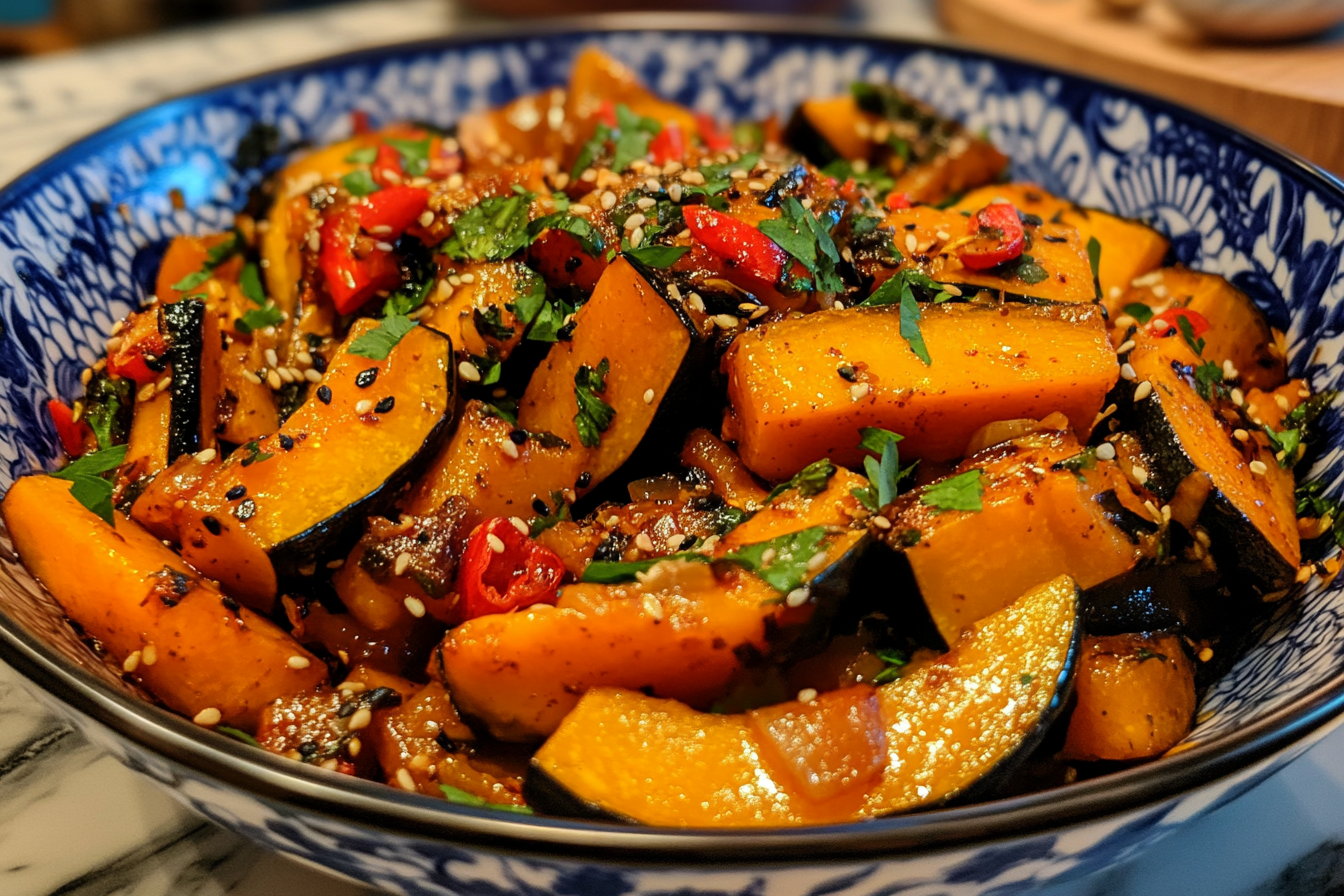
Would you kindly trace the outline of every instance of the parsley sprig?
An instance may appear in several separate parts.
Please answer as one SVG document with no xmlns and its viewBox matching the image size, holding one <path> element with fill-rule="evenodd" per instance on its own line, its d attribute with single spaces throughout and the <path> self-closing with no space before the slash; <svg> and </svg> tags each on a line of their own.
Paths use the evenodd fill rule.
<svg viewBox="0 0 1344 896">
<path fill-rule="evenodd" d="M 505 196 L 487 198 L 461 214 L 454 222 L 454 233 L 440 246 L 440 251 L 457 261 L 502 261 L 529 245 L 533 236 L 529 235 L 530 205 L 536 195 L 515 185 L 513 194 Z"/>
<path fill-rule="evenodd" d="M 580 441 L 585 447 L 592 448 L 600 445 L 602 433 L 609 429 L 616 414 L 614 408 L 600 397 L 606 390 L 606 378 L 610 367 L 608 359 L 604 357 L 595 369 L 582 364 L 575 375 L 575 394 L 579 411 L 574 418 Z"/>
<path fill-rule="evenodd" d="M 754 573 L 781 594 L 787 594 L 802 586 L 808 571 L 808 564 L 820 550 L 828 534 L 826 526 L 817 526 L 779 536 L 761 543 L 747 545 L 723 555 L 719 560 L 737 564 Z"/>
<path fill-rule="evenodd" d="M 1296 512 L 1299 517 L 1310 517 L 1318 519 L 1328 526 L 1328 530 L 1337 545 L 1344 549 L 1344 505 L 1340 501 L 1323 495 L 1325 484 L 1322 480 L 1301 483 L 1296 489 Z"/>
<path fill-rule="evenodd" d="M 282 323 L 284 319 L 284 313 L 267 299 L 262 284 L 258 266 L 252 262 L 247 262 L 239 275 L 239 287 L 244 296 L 257 307 L 246 311 L 235 323 L 236 329 L 244 335 Z"/>
<path fill-rule="evenodd" d="M 208 280 L 216 269 L 226 261 L 242 251 L 242 241 L 236 231 L 230 233 L 226 239 L 208 249 L 206 258 L 201 268 L 173 284 L 171 288 L 184 293 L 197 288 Z"/>
<path fill-rule="evenodd" d="M 833 293 L 844 291 L 845 287 L 836 270 L 840 260 L 840 253 L 830 233 L 830 226 L 822 221 L 795 198 L 790 196 L 783 199 L 780 205 L 780 218 L 762 220 L 757 228 L 778 245 L 789 255 L 801 263 L 812 277 L 811 281 L 803 280 L 793 285 L 799 289 Z"/>
<path fill-rule="evenodd" d="M 379 325 L 356 338 L 347 349 L 348 353 L 380 361 L 386 359 L 392 350 L 404 336 L 417 326 L 417 322 L 403 315 L 393 314 L 383 318 Z"/>
<path fill-rule="evenodd" d="M 767 505 L 772 503 L 776 497 L 791 489 L 796 489 L 801 496 L 810 497 L 824 491 L 837 470 L 836 466 L 828 459 L 823 459 L 810 464 L 790 479 L 774 487 L 768 494 L 762 504 Z"/>
<path fill-rule="evenodd" d="M 936 305 L 950 299 L 951 295 L 929 276 L 912 269 L 903 269 L 885 281 L 859 305 L 869 307 L 899 303 L 900 313 L 900 334 L 907 342 L 914 353 L 926 365 L 931 366 L 931 358 L 920 328 L 921 313 L 915 293 L 915 288 L 930 296 Z"/>
<path fill-rule="evenodd" d="M 866 452 L 872 452 L 864 457 L 864 468 L 869 481 L 869 487 L 851 489 L 851 493 L 865 508 L 874 513 L 893 502 L 897 496 L 900 482 L 912 474 L 916 464 L 900 469 L 898 443 L 903 437 L 889 430 L 872 427 L 860 428 L 861 441 L 859 447 Z"/>
<path fill-rule="evenodd" d="M 984 489 L 982 470 L 975 469 L 926 485 L 920 496 L 921 503 L 941 512 L 956 510 L 978 512 L 982 510 L 982 497 Z"/>
<path fill-rule="evenodd" d="M 106 474 L 114 471 L 124 462 L 128 446 L 124 444 L 85 454 L 50 476 L 72 482 L 71 494 L 79 503 L 111 525 L 115 526 L 112 501 L 113 483 L 106 478 Z"/>
</svg>

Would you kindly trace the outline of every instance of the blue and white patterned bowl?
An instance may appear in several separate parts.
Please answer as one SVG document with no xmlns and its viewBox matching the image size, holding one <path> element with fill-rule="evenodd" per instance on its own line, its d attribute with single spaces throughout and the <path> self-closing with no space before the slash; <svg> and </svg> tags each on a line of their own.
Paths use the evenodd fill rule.
<svg viewBox="0 0 1344 896">
<path fill-rule="evenodd" d="M 1319 389 L 1341 387 L 1344 338 L 1344 184 L 1270 146 L 1170 104 L 1084 79 L 952 48 L 790 28 L 762 31 L 739 20 L 702 30 L 583 26 L 529 35 L 494 35 L 374 50 L 267 75 L 155 106 L 73 145 L 0 191 L 0 486 L 57 458 L 56 437 L 40 406 L 50 396 L 72 397 L 111 324 L 146 297 L 161 248 L 172 235 L 224 229 L 261 175 L 232 165 L 239 141 L 257 121 L 276 125 L 286 145 L 345 137 L 356 108 L 378 123 L 407 118 L 452 123 L 463 113 L 563 82 L 575 52 L 592 43 L 630 64 L 657 90 L 700 110 L 743 118 L 786 112 L 805 97 L 842 91 L 855 78 L 896 84 L 991 137 L 1013 159 L 1013 174 L 1085 204 L 1152 221 L 1171 235 L 1177 261 L 1232 278 L 1289 337 L 1293 371 Z M 1313 582 L 1299 600 L 1285 604 L 1251 649 L 1210 693 L 1186 749 L 1149 765 L 1045 793 L 852 825 L 776 832 L 676 832 L 510 816 L 448 804 L 261 754 L 134 699 L 129 687 L 75 638 L 56 607 L 15 560 L 4 536 L 0 555 L 0 654 L 29 678 L 37 695 L 122 759 L 210 818 L 272 847 L 366 882 L 409 894 L 626 896 L 630 894 L 1005 894 L 1106 867 L 1248 790 L 1320 738 L 1344 708 L 1344 579 L 1327 589 Z M 1344 427 L 1334 413 L 1326 424 L 1331 447 L 1312 471 L 1338 495 L 1344 476 Z M 186 209 L 175 209 L 168 196 L 174 187 L 186 197 Z"/>
</svg>

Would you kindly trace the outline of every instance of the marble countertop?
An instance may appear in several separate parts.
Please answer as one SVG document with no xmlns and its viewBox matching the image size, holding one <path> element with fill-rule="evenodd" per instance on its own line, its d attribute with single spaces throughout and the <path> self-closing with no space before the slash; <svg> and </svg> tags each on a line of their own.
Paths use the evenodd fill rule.
<svg viewBox="0 0 1344 896">
<path fill-rule="evenodd" d="M 3 896 L 354 896 L 373 892 L 271 854 L 189 812 L 93 746 L 28 695 L 17 673 L 0 663 L 0 880 Z M 448 0 L 389 0 L 353 4 L 132 41 L 0 65 L 0 182 L 5 182 L 71 139 L 163 97 L 246 74 L 362 46 L 447 33 L 469 18 Z M 1040 896 L 1305 896 L 1344 892 L 1344 728 L 1328 737 L 1301 759 L 1235 803 L 1176 832 L 1141 856 L 1087 879 L 1042 890 Z M 939 32 L 923 0 L 860 0 L 853 14 L 867 30 L 920 36 Z"/>
</svg>

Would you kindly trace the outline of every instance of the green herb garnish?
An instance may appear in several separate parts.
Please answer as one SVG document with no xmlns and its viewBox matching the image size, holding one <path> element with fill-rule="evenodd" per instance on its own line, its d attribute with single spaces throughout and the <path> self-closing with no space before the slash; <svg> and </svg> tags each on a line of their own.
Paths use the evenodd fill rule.
<svg viewBox="0 0 1344 896">
<path fill-rule="evenodd" d="M 530 243 L 529 226 L 529 209 L 535 194 L 523 191 L 511 195 L 486 199 L 459 216 L 454 223 L 454 234 L 441 245 L 440 251 L 457 261 L 502 261 L 524 248 Z"/>
<path fill-rule="evenodd" d="M 636 159 L 644 157 L 647 152 L 650 141 L 661 132 L 663 126 L 655 119 L 636 115 L 624 104 L 618 104 L 615 109 L 618 135 L 615 142 L 613 160 L 610 168 L 616 172 L 621 172 Z"/>
<path fill-rule="evenodd" d="M 653 246 L 643 245 L 637 248 L 632 248 L 624 250 L 623 254 L 635 262 L 650 268 L 663 269 L 670 267 L 690 251 L 690 247 L 664 246 Z"/>
<path fill-rule="evenodd" d="M 348 353 L 376 360 L 384 360 L 405 335 L 417 326 L 417 322 L 405 316 L 393 314 L 383 318 L 379 325 L 356 338 L 347 349 Z"/>
<path fill-rule="evenodd" d="M 837 470 L 836 466 L 828 459 L 823 459 L 808 465 L 788 480 L 774 487 L 762 503 L 768 506 L 777 496 L 790 489 L 796 489 L 802 497 L 809 497 L 824 491 Z"/>
<path fill-rule="evenodd" d="M 374 180 L 369 172 L 363 169 L 359 169 L 342 176 L 341 181 L 344 188 L 354 197 L 364 197 L 382 189 Z"/>
<path fill-rule="evenodd" d="M 871 512 L 876 512 L 894 501 L 897 495 L 900 481 L 912 474 L 915 464 L 901 470 L 899 462 L 898 442 L 902 440 L 902 436 L 886 429 L 866 427 L 860 429 L 861 441 L 859 447 L 870 454 L 864 457 L 865 472 L 869 481 L 869 487 L 851 489 L 851 494 Z"/>
<path fill-rule="evenodd" d="M 570 519 L 570 507 L 565 501 L 563 493 L 558 491 L 552 491 L 550 495 L 552 505 L 555 509 L 554 512 L 540 515 L 531 521 L 529 529 L 529 537 L 533 538 L 562 521 Z M 510 422 L 516 423 L 516 413 Z"/>
<path fill-rule="evenodd" d="M 801 586 L 808 571 L 808 565 L 814 556 L 820 552 L 822 543 L 827 538 L 827 528 L 822 525 L 776 537 L 765 542 L 745 546 L 722 556 L 719 560 L 738 564 L 753 572 L 778 592 L 785 595 Z"/>
<path fill-rule="evenodd" d="M 250 310 L 235 321 L 235 328 L 241 333 L 246 335 L 255 331 L 278 325 L 284 321 L 284 313 L 273 304 L 269 303 L 260 308 Z"/>
<path fill-rule="evenodd" d="M 827 226 L 793 197 L 785 197 L 780 204 L 780 218 L 763 220 L 757 228 L 804 266 L 814 279 L 812 283 L 797 284 L 803 288 L 810 288 L 823 292 L 842 292 L 845 288 L 835 269 L 840 260 L 840 255 Z"/>
<path fill-rule="evenodd" d="M 600 446 L 601 434 L 609 428 L 616 414 L 614 408 L 599 397 L 606 389 L 605 379 L 609 371 L 609 361 L 604 357 L 595 369 L 582 365 L 575 374 L 575 392 L 578 408 L 574 421 L 582 444 L 590 448 Z"/>
<path fill-rule="evenodd" d="M 261 748 L 261 745 L 256 738 L 246 732 L 239 729 L 224 725 L 218 725 L 213 729 L 220 733 L 254 747 Z"/>
<path fill-rule="evenodd" d="M 957 510 L 978 512 L 982 510 L 982 497 L 984 486 L 982 480 L 983 470 L 975 469 L 926 485 L 920 495 L 920 502 L 939 511 Z"/>
<path fill-rule="evenodd" d="M 1130 316 L 1140 325 L 1147 324 L 1152 318 L 1155 315 L 1150 306 L 1144 303 L 1137 302 L 1126 304 L 1122 310 L 1123 314 Z"/>
<path fill-rule="evenodd" d="M 519 814 L 530 815 L 534 814 L 530 806 L 494 803 L 450 785 L 440 784 L 440 788 L 448 802 L 455 804 L 479 808 L 484 808 Z"/>
<path fill-rule="evenodd" d="M 873 685 L 882 685 L 896 680 L 900 678 L 904 667 L 909 664 L 909 657 L 905 652 L 893 649 L 881 649 L 874 652 L 875 656 L 887 665 L 872 678 Z"/>
<path fill-rule="evenodd" d="M 580 582 L 591 583 L 613 584 L 637 580 L 638 575 L 665 561 L 681 561 L 703 563 L 709 563 L 711 558 L 706 555 L 694 552 L 680 552 L 664 556 L 625 562 L 603 561 L 590 561 L 580 578 Z"/>
<path fill-rule="evenodd" d="M 1098 300 L 1102 299 L 1103 295 L 1099 280 L 1099 273 L 1102 248 L 1101 243 L 1094 236 L 1089 238 L 1086 248 L 1094 283 L 1095 295 Z"/>
<path fill-rule="evenodd" d="M 422 175 L 427 171 L 429 163 L 428 159 L 430 147 L 431 138 L 427 137 L 421 140 L 413 140 L 393 138 L 388 138 L 383 142 L 397 150 L 400 155 L 403 170 L 409 176 L 413 177 Z"/>
<path fill-rule="evenodd" d="M 73 461 L 60 470 L 51 473 L 50 476 L 72 482 L 71 495 L 83 506 L 111 525 L 115 526 L 112 503 L 113 483 L 105 478 L 105 474 L 115 471 L 124 462 L 127 451 L 126 444 L 88 453 Z"/>
<path fill-rule="evenodd" d="M 368 146 L 355 149 L 345 157 L 344 161 L 353 164 L 372 164 L 376 159 L 378 154 L 378 150 L 376 146 Z"/>
</svg>

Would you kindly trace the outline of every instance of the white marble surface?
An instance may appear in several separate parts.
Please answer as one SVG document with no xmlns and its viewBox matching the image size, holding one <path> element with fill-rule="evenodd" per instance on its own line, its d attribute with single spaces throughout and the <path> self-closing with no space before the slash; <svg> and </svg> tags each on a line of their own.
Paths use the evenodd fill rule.
<svg viewBox="0 0 1344 896">
<path fill-rule="evenodd" d="M 82 739 L 25 693 L 12 670 L 0 663 L 0 896 L 358 896 L 372 891 L 327 876 L 264 851 L 186 811 Z M 356 4 L 113 45 L 81 52 L 0 65 L 0 182 L 6 181 L 66 142 L 157 99 L 222 80 L 352 48 L 449 32 L 466 18 L 447 0 L 389 0 Z M 1290 767 L 1232 805 L 1181 830 L 1136 859 L 1084 880 L 1041 890 L 1041 896 L 1311 896 L 1344 893 L 1344 732 L 1339 730 Z M 863 0 L 854 5 L 865 29 L 921 36 L 938 31 L 923 0 Z"/>
</svg>

